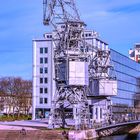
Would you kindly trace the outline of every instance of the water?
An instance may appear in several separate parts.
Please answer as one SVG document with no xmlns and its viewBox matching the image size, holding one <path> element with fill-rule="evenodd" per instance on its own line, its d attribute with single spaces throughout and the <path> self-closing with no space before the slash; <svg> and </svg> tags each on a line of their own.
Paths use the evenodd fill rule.
<svg viewBox="0 0 140 140">
<path fill-rule="evenodd" d="M 112 136 L 95 139 L 98 140 L 140 140 L 140 133 L 136 134 L 132 134 L 120 135 Z"/>
</svg>

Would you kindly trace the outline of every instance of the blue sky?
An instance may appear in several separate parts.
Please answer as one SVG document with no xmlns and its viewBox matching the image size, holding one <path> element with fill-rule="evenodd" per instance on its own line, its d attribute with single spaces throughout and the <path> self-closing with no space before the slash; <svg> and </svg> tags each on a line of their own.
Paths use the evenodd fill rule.
<svg viewBox="0 0 140 140">
<path fill-rule="evenodd" d="M 1 1 L 0 8 L 0 59 L 0 76 L 20 76 L 26 79 L 32 79 L 32 39 L 37 38 L 41 38 L 42 34 L 50 30 L 48 27 L 44 27 L 42 23 L 42 0 L 12 0 L 8 1 Z M 97 31 L 103 40 L 109 43 L 110 48 L 112 48 L 124 54 L 124 55 L 128 55 L 128 50 L 133 47 L 134 43 L 140 42 L 140 17 L 139 19 L 140 13 L 140 0 L 129 0 L 125 1 L 119 0 L 76 0 L 77 4 L 82 20 L 84 20 L 87 25 L 87 28 Z"/>
</svg>

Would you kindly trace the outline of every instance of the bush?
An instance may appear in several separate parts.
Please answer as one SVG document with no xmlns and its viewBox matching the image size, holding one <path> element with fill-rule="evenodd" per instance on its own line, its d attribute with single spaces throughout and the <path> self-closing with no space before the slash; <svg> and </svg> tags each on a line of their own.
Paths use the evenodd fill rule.
<svg viewBox="0 0 140 140">
<path fill-rule="evenodd" d="M 7 116 L 9 115 L 3 115 L 1 116 L 0 117 L 0 121 L 9 121 L 22 120 L 31 120 L 32 116 L 31 118 L 31 114 L 30 116 L 24 115 L 19 115 L 21 116 L 15 115 L 14 116 L 12 115 Z"/>
</svg>

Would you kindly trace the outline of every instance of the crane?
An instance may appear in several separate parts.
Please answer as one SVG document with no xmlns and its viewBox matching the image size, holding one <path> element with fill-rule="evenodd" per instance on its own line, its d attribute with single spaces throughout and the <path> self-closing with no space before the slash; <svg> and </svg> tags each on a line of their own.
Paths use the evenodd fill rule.
<svg viewBox="0 0 140 140">
<path fill-rule="evenodd" d="M 73 113 L 72 117 L 74 120 L 75 128 L 79 130 L 82 126 L 89 127 L 90 119 L 89 103 L 88 102 L 87 96 L 89 92 L 89 81 L 94 81 L 94 79 L 106 78 L 110 79 L 109 72 L 110 65 L 108 60 L 110 52 L 109 50 L 104 51 L 97 48 L 95 50 L 95 46 L 88 44 L 83 36 L 86 25 L 81 19 L 75 4 L 75 0 L 43 0 L 43 23 L 47 26 L 51 25 L 53 28 L 53 37 L 52 39 L 54 43 L 53 50 L 54 48 L 54 63 L 55 75 L 56 91 L 54 95 L 52 100 L 52 104 L 50 113 L 49 124 L 50 127 L 55 126 L 57 121 L 61 119 L 62 127 L 65 127 L 66 123 L 65 119 L 67 114 L 66 112 L 71 109 Z M 91 48 L 95 55 L 88 54 L 87 47 Z M 94 36 L 97 38 L 97 34 L 95 32 Z"/>
<path fill-rule="evenodd" d="M 75 124 L 76 128 L 80 127 L 82 124 L 87 125 L 87 124 L 89 117 L 89 111 L 87 98 L 86 94 L 87 90 L 87 86 L 86 84 L 80 85 L 76 85 L 70 84 L 68 71 L 68 67 L 73 64 L 74 61 L 79 62 L 79 64 L 83 62 L 87 63 L 87 60 L 85 56 L 86 54 L 82 52 L 81 51 L 79 46 L 85 46 L 84 40 L 81 37 L 81 35 L 85 26 L 85 23 L 81 20 L 75 4 L 74 0 L 43 0 L 44 10 L 44 17 L 43 21 L 44 25 L 52 25 L 55 32 L 55 34 L 53 37 L 55 46 L 54 49 L 54 56 L 55 74 L 56 88 L 56 92 L 54 96 L 55 97 L 52 102 L 52 105 L 50 117 L 50 125 L 55 124 L 57 118 L 61 117 L 63 128 L 65 125 L 65 115 L 64 111 L 69 108 L 73 108 L 73 117 L 75 121 Z M 63 27 L 60 30 L 59 26 Z M 85 120 L 87 121 L 85 124 Z M 76 52 L 77 54 L 74 53 Z"/>
</svg>

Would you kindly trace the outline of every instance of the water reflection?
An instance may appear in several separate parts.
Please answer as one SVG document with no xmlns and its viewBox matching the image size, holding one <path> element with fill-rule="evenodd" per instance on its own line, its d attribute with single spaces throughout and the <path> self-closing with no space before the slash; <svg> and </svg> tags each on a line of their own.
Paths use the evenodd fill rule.
<svg viewBox="0 0 140 140">
<path fill-rule="evenodd" d="M 95 139 L 98 140 L 140 140 L 140 133 L 138 134 L 132 134 L 120 135 L 112 136 Z"/>
<path fill-rule="evenodd" d="M 132 135 L 128 134 L 126 138 L 123 140 L 140 140 L 139 134 L 130 134 Z"/>
</svg>

